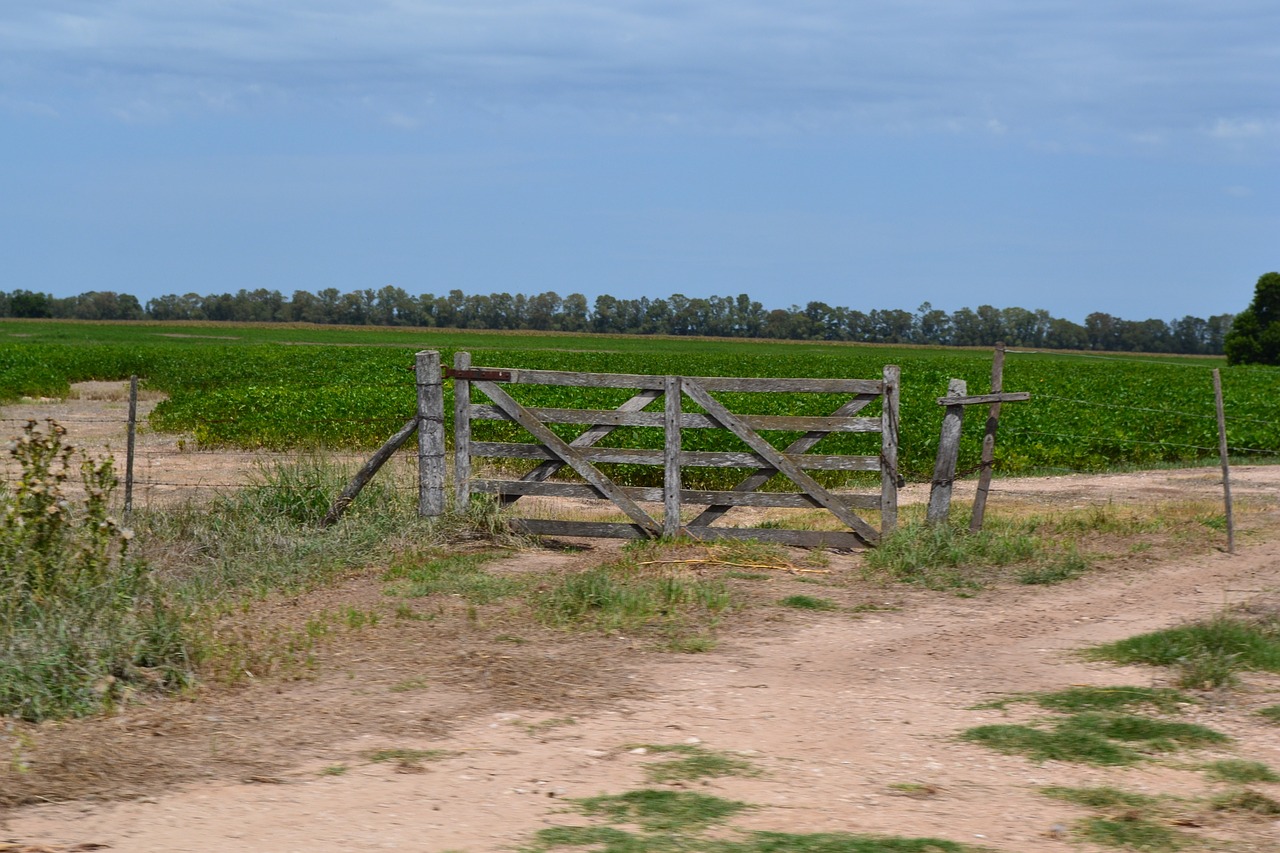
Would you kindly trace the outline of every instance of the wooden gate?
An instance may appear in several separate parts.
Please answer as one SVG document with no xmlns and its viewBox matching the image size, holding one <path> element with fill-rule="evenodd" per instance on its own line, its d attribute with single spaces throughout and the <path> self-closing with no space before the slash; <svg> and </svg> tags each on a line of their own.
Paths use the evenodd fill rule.
<svg viewBox="0 0 1280 853">
<path fill-rule="evenodd" d="M 531 534 L 626 538 L 685 536 L 697 539 L 746 538 L 797 545 L 853 548 L 874 545 L 897 525 L 898 367 L 889 365 L 879 380 L 659 376 L 472 367 L 469 354 L 459 352 L 446 376 L 455 380 L 455 485 L 458 507 L 467 507 L 473 493 L 495 494 L 504 505 L 530 495 L 610 500 L 630 521 L 607 522 L 512 518 L 514 528 Z M 848 398 L 828 416 L 793 416 L 734 414 L 712 395 L 717 392 L 838 395 Z M 514 399 L 503 386 L 523 384 L 635 390 L 635 394 L 613 410 L 527 407 Z M 736 507 L 826 508 L 845 528 L 836 531 L 712 526 Z M 880 491 L 868 494 L 837 494 L 806 473 L 814 470 L 879 472 Z M 702 467 L 755 469 L 729 490 L 692 490 L 681 487 L 681 469 Z M 809 453 L 829 433 L 880 433 L 880 448 L 875 455 L 838 455 Z M 725 429 L 747 446 L 742 452 L 682 450 L 682 430 Z M 663 467 L 663 487 L 623 486 L 613 480 L 598 466 L 611 463 Z M 601 447 L 599 442 L 619 427 L 661 427 L 662 447 L 640 448 Z M 473 476 L 472 458 L 542 460 L 519 479 Z M 501 442 L 471 440 L 474 421 L 501 421 L 517 423 L 533 441 Z M 770 431 L 803 432 L 780 451 L 760 434 Z M 783 475 L 798 491 L 760 491 L 777 474 Z M 570 440 L 559 437 L 549 424 L 571 424 L 586 427 Z M 860 509 L 879 510 L 879 530 L 856 513 Z M 857 414 L 875 400 L 883 400 L 878 414 L 868 418 Z M 694 518 L 681 521 L 686 506 L 705 507 Z M 549 481 L 553 474 L 577 474 L 573 481 Z M 692 401 L 702 412 L 683 412 L 684 399 Z M 658 519 L 640 504 L 662 505 Z M 491 402 L 473 400 L 475 390 Z M 661 398 L 662 410 L 647 410 Z"/>
</svg>

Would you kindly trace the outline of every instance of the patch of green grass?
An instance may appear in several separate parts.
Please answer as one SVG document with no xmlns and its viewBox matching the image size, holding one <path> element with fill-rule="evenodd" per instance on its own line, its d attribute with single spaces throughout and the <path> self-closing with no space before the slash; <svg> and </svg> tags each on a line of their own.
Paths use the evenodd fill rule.
<svg viewBox="0 0 1280 853">
<path fill-rule="evenodd" d="M 1215 797 L 1211 800 L 1210 805 L 1213 810 L 1257 815 L 1269 817 L 1280 816 L 1280 804 L 1274 799 L 1255 791 L 1244 789 L 1226 793 Z"/>
<path fill-rule="evenodd" d="M 473 605 L 483 605 L 518 594 L 527 587 L 527 582 L 520 579 L 491 574 L 483 569 L 486 564 L 507 556 L 506 552 L 485 551 L 443 556 L 408 554 L 398 557 L 384 575 L 384 579 L 396 582 L 393 588 L 395 593 L 410 598 L 444 595 L 458 596 Z"/>
<path fill-rule="evenodd" d="M 731 776 L 757 776 L 761 772 L 753 763 L 737 756 L 696 746 L 680 745 L 683 757 L 647 765 L 644 772 L 649 781 L 658 784 L 665 784 Z M 673 751 L 659 746 L 648 746 L 650 752 Z"/>
<path fill-rule="evenodd" d="M 1077 729 L 1056 729 L 1048 730 L 1020 724 L 998 724 L 971 728 L 962 733 L 962 739 L 1008 754 L 1018 754 L 1039 762 L 1051 760 L 1086 763 L 1107 766 L 1130 765 L 1142 759 L 1141 753 L 1093 732 Z"/>
<path fill-rule="evenodd" d="M 325 776 L 340 776 L 345 774 L 349 769 L 346 765 L 340 764 L 336 764 L 324 768 L 320 771 L 320 775 Z"/>
<path fill-rule="evenodd" d="M 424 750 L 408 748 L 386 748 L 368 752 L 368 759 L 374 763 L 394 762 L 404 768 L 415 768 L 425 761 L 433 761 L 451 757 L 454 753 L 447 750 Z"/>
<path fill-rule="evenodd" d="M 1280 782 L 1280 777 L 1264 763 L 1238 759 L 1228 759 L 1208 763 L 1202 767 L 1210 776 L 1221 781 L 1243 784 L 1262 782 Z"/>
<path fill-rule="evenodd" d="M 938 838 L 914 838 L 833 833 L 800 834 L 792 833 L 756 832 L 747 841 L 727 844 L 722 848 L 710 848 L 725 853 L 965 853 L 971 851 L 978 853 L 978 848 Z"/>
<path fill-rule="evenodd" d="M 1258 710 L 1256 713 L 1261 716 L 1269 722 L 1275 724 L 1280 724 L 1280 705 L 1273 705 Z"/>
<path fill-rule="evenodd" d="M 718 644 L 716 637 L 705 635 L 686 635 L 676 634 L 668 639 L 663 645 L 668 651 L 685 654 L 701 654 L 714 650 Z"/>
<path fill-rule="evenodd" d="M 729 578 L 743 580 L 768 580 L 773 577 L 766 573 L 737 570 L 731 570 L 724 573 L 724 577 Z"/>
<path fill-rule="evenodd" d="M 1206 689 L 1227 686 L 1235 682 L 1238 672 L 1252 670 L 1280 672 L 1280 620 L 1272 616 L 1261 618 L 1224 614 L 1209 620 L 1136 636 L 1090 649 L 1086 654 L 1092 658 L 1122 664 L 1141 664 L 1179 668 L 1180 672 L 1179 684 L 1184 687 Z"/>
<path fill-rule="evenodd" d="M 569 801 L 581 814 L 606 821 L 610 825 L 568 826 L 550 827 L 538 831 L 524 853 L 539 853 L 568 848 L 589 848 L 597 853 L 980 853 L 980 849 L 941 839 L 825 833 L 812 834 L 767 832 L 738 833 L 736 838 L 723 824 L 752 805 L 691 792 L 648 789 Z M 635 826 L 640 831 L 629 831 L 618 826 Z M 709 837 L 706 831 L 715 827 L 715 837 Z"/>
<path fill-rule="evenodd" d="M 545 623 L 555 627 L 584 628 L 613 632 L 650 626 L 663 628 L 669 641 L 689 635 L 701 636 L 733 602 L 728 589 L 721 581 L 647 566 L 637 566 L 625 560 L 565 576 L 552 585 L 539 589 L 532 598 L 535 614 Z"/>
<path fill-rule="evenodd" d="M 1089 561 L 1074 548 L 1069 546 L 1059 552 L 1047 555 L 1041 563 L 1023 568 L 1017 575 L 1018 582 L 1027 585 L 1051 585 L 1073 579 L 1085 573 L 1090 567 Z"/>
<path fill-rule="evenodd" d="M 1084 788 L 1060 787 L 1052 786 L 1041 789 L 1041 794 L 1082 806 L 1100 810 L 1122 808 L 1147 808 L 1159 802 L 1158 798 L 1126 791 L 1107 786 Z"/>
<path fill-rule="evenodd" d="M 1169 827 L 1140 816 L 1123 816 L 1119 818 L 1095 816 L 1082 820 L 1078 833 L 1082 839 L 1101 845 L 1157 853 L 1182 850 L 1186 837 Z"/>
<path fill-rule="evenodd" d="M 781 599 L 778 603 L 782 606 L 798 609 L 817 611 L 831 611 L 838 610 L 839 606 L 831 600 L 802 594 L 796 594 Z"/>
<path fill-rule="evenodd" d="M 940 791 L 939 787 L 931 784 L 915 782 L 906 782 L 904 783 L 893 783 L 887 786 L 892 793 L 916 799 L 926 799 L 937 795 Z"/>
<path fill-rule="evenodd" d="M 419 677 L 402 680 L 394 684 L 389 688 L 390 692 L 399 693 L 415 691 L 428 688 L 428 681 L 424 678 Z"/>
<path fill-rule="evenodd" d="M 1069 716 L 1059 724 L 1059 730 L 1091 733 L 1114 740 L 1138 745 L 1143 750 L 1153 752 L 1168 752 L 1186 748 L 1225 743 L 1231 740 L 1228 736 L 1201 725 L 1128 714 L 1079 713 Z"/>
<path fill-rule="evenodd" d="M 1002 522 L 993 519 L 982 532 L 973 533 L 958 523 L 931 525 L 920 522 L 904 524 L 876 548 L 866 551 L 867 569 L 900 581 L 919 584 L 934 589 L 979 589 L 994 577 L 993 570 L 1008 566 L 1021 566 L 1020 579 L 1022 583 L 1053 583 L 1073 577 L 1088 569 L 1088 562 L 1069 546 L 1064 547 L 1046 536 L 1038 534 L 1033 524 L 1025 522 Z"/>
<path fill-rule="evenodd" d="M 1164 713 L 1177 713 L 1185 704 L 1196 704 L 1194 698 L 1173 689 L 1127 686 L 1103 687 L 1081 686 L 1050 693 L 1033 693 L 1014 696 L 976 706 L 980 708 L 1005 709 L 1011 704 L 1027 702 L 1034 703 L 1043 708 L 1063 713 L 1075 713 L 1089 711 L 1118 712 L 1130 710 L 1136 706 L 1145 706 Z"/>
<path fill-rule="evenodd" d="M 1199 725 L 1135 715 L 1085 711 L 1064 716 L 1047 723 L 986 725 L 969 729 L 962 733 L 961 738 L 1007 754 L 1021 754 L 1035 761 L 1057 760 L 1108 766 L 1133 764 L 1150 754 L 1227 742 L 1228 736 Z"/>
<path fill-rule="evenodd" d="M 692 792 L 657 789 L 641 789 L 618 795 L 609 795 L 573 800 L 584 815 L 601 817 L 612 823 L 624 823 L 637 825 L 650 832 L 687 832 L 720 823 L 750 807 L 745 803 Z"/>
</svg>

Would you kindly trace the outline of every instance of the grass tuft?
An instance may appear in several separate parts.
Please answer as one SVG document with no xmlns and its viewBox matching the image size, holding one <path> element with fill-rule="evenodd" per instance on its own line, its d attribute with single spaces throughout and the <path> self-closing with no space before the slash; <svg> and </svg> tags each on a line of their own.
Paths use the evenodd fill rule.
<svg viewBox="0 0 1280 853">
<path fill-rule="evenodd" d="M 782 606 L 798 609 L 814 611 L 834 611 L 840 609 L 836 603 L 828 599 L 801 594 L 796 594 L 781 599 L 778 603 Z"/>
<path fill-rule="evenodd" d="M 983 531 L 972 533 L 965 527 L 954 523 L 931 525 L 919 522 L 904 525 L 866 554 L 866 564 L 869 569 L 900 581 L 919 584 L 932 589 L 974 589 L 983 587 L 993 576 L 993 569 L 1012 566 L 1021 567 L 1017 577 L 1020 582 L 1030 584 L 1057 583 L 1077 576 L 1089 568 L 1088 561 L 1076 552 L 1073 546 L 1063 546 L 1037 531 L 1035 524 L 1030 522 L 1004 523 L 994 520 Z"/>
<path fill-rule="evenodd" d="M 1228 759 L 1208 763 L 1202 768 L 1212 777 L 1221 781 L 1242 784 L 1261 782 L 1280 782 L 1280 776 L 1265 764 L 1259 762 L 1236 759 Z"/>
<path fill-rule="evenodd" d="M 1089 657 L 1121 664 L 1142 664 L 1177 668 L 1180 672 L 1179 685 L 1189 689 L 1213 689 L 1235 684 L 1239 672 L 1253 670 L 1280 672 L 1280 620 L 1273 614 L 1258 617 L 1224 614 L 1209 620 L 1137 636 L 1093 648 L 1087 652 Z"/>
</svg>

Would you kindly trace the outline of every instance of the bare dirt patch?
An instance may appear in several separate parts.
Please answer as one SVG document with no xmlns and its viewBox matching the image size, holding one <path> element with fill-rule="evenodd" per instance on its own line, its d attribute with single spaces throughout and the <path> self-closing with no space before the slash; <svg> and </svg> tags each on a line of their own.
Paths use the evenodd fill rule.
<svg viewBox="0 0 1280 853">
<path fill-rule="evenodd" d="M 376 625 L 337 629 L 316 645 L 311 662 L 292 673 L 203 688 L 187 698 L 126 707 L 114 716 L 25 729 L 27 772 L 0 773 L 0 802 L 28 804 L 7 811 L 0 838 L 58 849 L 96 842 L 116 851 L 309 850 L 389 849 L 498 851 L 514 849 L 541 827 L 570 821 L 558 800 L 642 788 L 653 755 L 634 752 L 634 745 L 695 743 L 745 756 L 764 772 L 691 784 L 698 790 L 759 805 L 735 826 L 793 832 L 840 831 L 942 837 L 1006 852 L 1104 850 L 1070 838 L 1067 828 L 1088 811 L 1039 794 L 1043 785 L 1100 786 L 1200 799 L 1217 789 L 1192 764 L 1234 756 L 1280 767 L 1280 731 L 1254 712 L 1280 702 L 1280 679 L 1254 675 L 1241 690 L 1211 696 L 1187 717 L 1232 736 L 1230 746 L 1119 769 L 1050 762 L 1037 764 L 956 740 L 959 731 L 1024 713 L 973 707 L 1008 694 L 1085 685 L 1168 685 L 1168 673 L 1085 662 L 1073 650 L 1216 613 L 1229 604 L 1272 605 L 1280 587 L 1280 545 L 1273 518 L 1280 493 L 1280 467 L 1235 471 L 1234 489 L 1254 506 L 1239 554 L 1230 556 L 1200 542 L 1187 554 L 1145 551 L 1050 588 L 1004 585 L 966 595 L 864 581 L 859 555 L 833 554 L 819 572 L 689 566 L 686 571 L 720 572 L 752 606 L 725 619 L 716 649 L 696 656 L 661 652 L 649 635 L 572 635 L 533 625 L 514 610 L 429 600 L 411 602 L 419 618 L 399 617 L 379 578 L 363 575 L 314 593 L 263 602 L 244 616 L 251 626 L 291 627 L 345 608 L 381 615 Z M 996 482 L 992 509 L 1125 505 L 1157 509 L 1171 501 L 1212 500 L 1221 492 L 1215 471 L 1197 470 Z M 1201 849 L 1280 850 L 1280 829 L 1273 819 L 1224 818 L 1192 803 L 1184 829 Z M 592 542 L 587 551 L 529 550 L 500 561 L 502 573 L 569 572 L 600 563 L 619 546 Z M 776 605 L 784 597 L 803 594 L 832 601 L 835 611 L 806 611 Z M 421 761 L 375 760 L 380 750 L 418 751 Z M 1262 783 L 1257 789 L 1280 799 L 1280 786 Z"/>
</svg>

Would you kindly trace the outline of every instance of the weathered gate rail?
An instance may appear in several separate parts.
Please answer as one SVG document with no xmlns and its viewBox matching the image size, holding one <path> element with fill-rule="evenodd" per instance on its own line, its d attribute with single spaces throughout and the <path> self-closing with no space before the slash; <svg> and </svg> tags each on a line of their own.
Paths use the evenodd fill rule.
<svg viewBox="0 0 1280 853">
<path fill-rule="evenodd" d="M 897 525 L 898 367 L 885 366 L 882 380 L 664 376 L 472 367 L 468 353 L 456 353 L 454 367 L 443 372 L 455 381 L 454 480 L 457 507 L 467 507 L 473 493 L 491 493 L 509 505 L 528 495 L 611 500 L 628 518 L 628 523 L 511 518 L 514 528 L 533 534 L 631 538 L 683 535 L 699 539 L 746 538 L 800 545 L 851 548 L 874 544 Z M 734 414 L 713 396 L 713 392 L 841 394 L 851 396 L 828 417 Z M 634 389 L 635 395 L 613 410 L 525 407 L 502 388 L 516 384 Z M 735 507 L 825 508 L 845 525 L 845 530 L 829 531 L 712 526 Z M 756 470 L 730 490 L 692 490 L 681 487 L 681 469 L 695 467 L 752 468 Z M 806 473 L 812 470 L 880 472 L 881 489 L 874 494 L 835 494 Z M 877 455 L 816 454 L 808 452 L 826 435 L 845 432 L 881 433 L 881 446 Z M 749 449 L 741 452 L 683 451 L 682 429 L 723 429 L 735 434 Z M 604 463 L 663 466 L 664 484 L 661 488 L 620 486 L 596 466 Z M 600 440 L 621 426 L 662 427 L 663 447 L 647 448 L 598 447 Z M 543 460 L 520 479 L 473 476 L 472 458 Z M 473 420 L 509 421 L 518 424 L 535 440 L 531 442 L 472 441 Z M 782 450 L 773 447 L 759 432 L 780 430 L 804 433 Z M 799 488 L 798 492 L 760 491 L 760 487 L 779 472 Z M 577 424 L 587 428 L 569 442 L 560 438 L 547 424 Z M 549 477 L 568 467 L 582 482 L 549 482 Z M 879 530 L 855 513 L 858 508 L 880 512 Z M 863 418 L 856 414 L 878 398 L 883 401 L 879 415 Z M 660 520 L 640 506 L 641 502 L 662 503 Z M 681 520 L 686 505 L 706 507 L 690 521 Z M 682 411 L 686 397 L 703 410 L 703 414 Z M 472 391 L 480 391 L 490 402 L 475 402 Z M 662 411 L 645 409 L 662 398 Z"/>
</svg>

